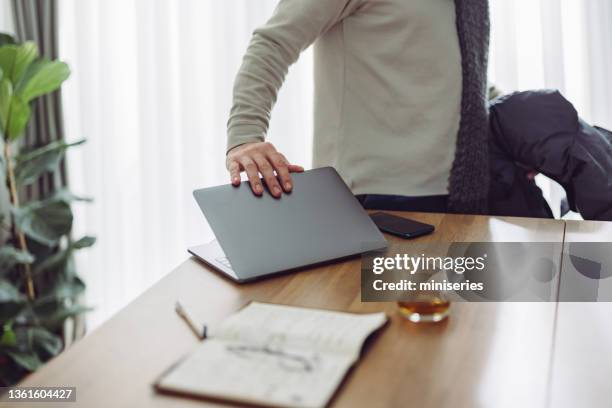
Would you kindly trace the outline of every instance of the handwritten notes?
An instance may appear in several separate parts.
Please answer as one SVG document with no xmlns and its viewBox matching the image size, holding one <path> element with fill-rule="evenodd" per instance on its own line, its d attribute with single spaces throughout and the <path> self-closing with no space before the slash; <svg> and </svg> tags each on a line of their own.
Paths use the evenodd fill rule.
<svg viewBox="0 0 612 408">
<path fill-rule="evenodd" d="M 383 325 L 387 318 L 383 313 L 366 315 L 360 315 L 258 303 L 254 302 L 227 319 L 218 327 L 213 329 L 211 337 L 203 342 L 194 353 L 180 363 L 160 380 L 157 385 L 158 389 L 176 392 L 271 406 L 315 408 L 325 406 L 348 370 L 357 361 L 363 343 L 368 336 Z"/>
</svg>

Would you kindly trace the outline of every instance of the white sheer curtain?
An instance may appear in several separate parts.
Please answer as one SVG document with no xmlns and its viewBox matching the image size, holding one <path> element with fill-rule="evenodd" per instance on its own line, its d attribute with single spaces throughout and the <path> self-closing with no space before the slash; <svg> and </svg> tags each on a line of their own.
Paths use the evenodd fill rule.
<svg viewBox="0 0 612 408">
<path fill-rule="evenodd" d="M 0 32 L 8 33 L 13 34 L 14 32 L 14 25 L 12 19 L 12 8 L 9 0 L 0 0 Z"/>
<path fill-rule="evenodd" d="M 189 0 L 60 0 L 61 52 L 73 69 L 73 76 L 63 89 L 68 139 L 88 138 L 87 146 L 69 155 L 70 179 L 73 191 L 96 198 L 94 204 L 77 206 L 76 234 L 91 233 L 100 239 L 94 248 L 78 256 L 80 270 L 88 284 L 88 302 L 97 308 L 89 317 L 94 327 L 186 258 L 185 247 L 207 241 L 212 235 L 191 196 L 192 189 L 226 182 L 224 163 L 225 123 L 230 106 L 232 81 L 253 29 L 270 15 L 277 0 L 233 0 L 213 1 Z M 492 0 L 494 29 L 491 80 L 505 91 L 549 87 L 560 88 L 577 106 L 586 119 L 612 128 L 612 62 L 611 3 L 607 0 Z M 270 138 L 290 159 L 308 166 L 311 160 L 312 70 L 309 52 L 291 71 L 273 116 Z"/>
<path fill-rule="evenodd" d="M 90 315 L 90 325 L 97 325 L 186 258 L 188 246 L 206 242 L 212 236 L 191 194 L 194 189 L 228 182 L 224 164 L 225 148 L 225 125 L 230 108 L 232 84 L 252 30 L 271 16 L 276 0 L 225 0 L 221 1 L 179 0 L 61 0 L 61 55 L 72 67 L 73 75 L 63 90 L 68 139 L 88 138 L 86 147 L 70 154 L 70 182 L 73 191 L 93 197 L 95 203 L 76 207 L 77 235 L 86 232 L 98 236 L 97 246 L 78 257 L 79 269 L 88 284 L 87 301 L 97 309 Z M 311 57 L 309 52 L 293 70 L 274 113 L 270 137 L 292 161 L 307 164 L 311 162 L 312 82 Z"/>
<path fill-rule="evenodd" d="M 490 73 L 491 81 L 506 91 L 546 88 L 558 88 L 576 107 L 584 119 L 603 126 L 612 127 L 612 2 L 604 0 L 492 0 L 492 60 Z"/>
</svg>

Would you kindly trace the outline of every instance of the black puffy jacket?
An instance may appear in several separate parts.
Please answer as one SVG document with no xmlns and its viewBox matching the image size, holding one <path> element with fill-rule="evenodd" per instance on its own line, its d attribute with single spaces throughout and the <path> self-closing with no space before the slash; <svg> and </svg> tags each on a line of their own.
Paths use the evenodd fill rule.
<svg viewBox="0 0 612 408">
<path fill-rule="evenodd" d="M 584 219 L 612 221 L 612 133 L 604 129 L 591 126 L 580 119 L 574 107 L 558 91 L 530 91 L 512 94 L 497 99 L 490 104 L 491 129 L 490 148 L 491 181 L 489 203 L 490 214 L 495 215 L 528 216 L 533 217 L 552 217 L 552 213 L 537 186 L 526 177 L 527 171 L 537 171 L 556 181 L 565 189 L 571 209 L 580 213 Z"/>
</svg>

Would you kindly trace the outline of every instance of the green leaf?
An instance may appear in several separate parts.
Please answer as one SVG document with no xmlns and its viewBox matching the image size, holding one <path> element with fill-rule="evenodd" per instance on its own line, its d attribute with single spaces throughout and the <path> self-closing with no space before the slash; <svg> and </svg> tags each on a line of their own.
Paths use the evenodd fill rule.
<svg viewBox="0 0 612 408">
<path fill-rule="evenodd" d="M 22 98 L 15 94 L 11 82 L 5 76 L 0 81 L 0 129 L 6 140 L 13 140 L 22 134 L 31 115 L 31 110 L 29 106 Z"/>
<path fill-rule="evenodd" d="M 38 159 L 45 156 L 51 152 L 58 150 L 66 150 L 67 148 L 76 146 L 84 144 L 87 140 L 83 139 L 78 141 L 70 143 L 67 143 L 63 141 L 57 141 L 51 142 L 39 148 L 28 151 L 20 154 L 15 158 L 18 164 L 20 163 Z"/>
<path fill-rule="evenodd" d="M 26 103 L 37 97 L 52 92 L 58 89 L 61 85 L 70 75 L 70 71 L 67 65 L 60 61 L 51 61 L 46 58 L 41 58 L 29 66 L 18 83 L 15 89 L 15 93 L 21 96 Z"/>
<path fill-rule="evenodd" d="M 35 327 L 29 329 L 29 334 L 31 338 L 33 349 L 42 351 L 50 356 L 54 356 L 58 354 L 62 349 L 63 345 L 62 340 L 56 335 L 41 327 Z"/>
<path fill-rule="evenodd" d="M 72 244 L 73 249 L 82 249 L 90 247 L 94 245 L 96 241 L 96 237 L 86 236 L 80 239 Z"/>
<path fill-rule="evenodd" d="M 21 45 L 5 45 L 0 48 L 0 70 L 3 74 L 0 83 L 0 130 L 6 140 L 14 140 L 22 135 L 31 116 L 30 101 L 37 97 L 56 90 L 70 74 L 67 65 L 59 61 L 51 61 L 44 58 L 38 59 L 38 50 L 36 44 L 32 42 L 27 42 Z"/>
<path fill-rule="evenodd" d="M 86 287 L 83 281 L 77 277 L 75 277 L 68 280 L 64 279 L 59 280 L 56 284 L 47 288 L 37 301 L 37 304 L 41 305 L 45 303 L 69 299 L 75 299 L 84 292 Z"/>
<path fill-rule="evenodd" d="M 14 37 L 6 33 L 0 33 L 0 47 L 5 45 L 14 44 L 15 44 L 15 42 Z"/>
<path fill-rule="evenodd" d="M 5 347 L 14 347 L 17 343 L 17 338 L 15 333 L 12 328 L 12 324 L 10 323 L 6 323 L 3 328 L 3 332 L 1 337 L 0 340 L 0 346 Z"/>
<path fill-rule="evenodd" d="M 15 350 L 5 350 L 5 353 L 19 366 L 24 368 L 29 371 L 34 371 L 41 366 L 41 362 L 37 354 L 31 351 L 24 352 Z"/>
<path fill-rule="evenodd" d="M 0 81 L 0 130 L 3 134 L 5 139 L 8 139 L 7 125 L 10 107 L 11 107 L 13 92 L 13 87 L 11 83 L 7 78 L 3 77 Z"/>
<path fill-rule="evenodd" d="M 63 273 L 63 277 L 73 277 L 74 275 L 73 271 L 70 267 L 69 262 L 74 251 L 87 248 L 93 246 L 96 241 L 96 237 L 85 236 L 75 242 L 71 242 L 67 248 L 57 251 L 43 259 L 38 258 L 39 262 L 36 263 L 33 268 L 33 274 L 38 275 L 42 273 L 56 271 L 56 273 Z"/>
<path fill-rule="evenodd" d="M 31 202 L 20 208 L 13 210 L 15 223 L 18 229 L 34 240 L 42 244 L 49 246 L 55 245 L 63 235 L 69 233 L 72 227 L 73 217 L 70 206 L 66 201 L 53 197 L 47 200 L 36 202 Z"/>
<path fill-rule="evenodd" d="M 11 100 L 11 104 L 9 114 L 6 132 L 9 141 L 15 140 L 22 135 L 26 127 L 31 116 L 31 109 L 27 102 L 23 98 L 18 95 L 14 94 Z"/>
<path fill-rule="evenodd" d="M 8 303 L 6 302 L 20 303 L 25 300 L 25 296 L 14 286 L 8 281 L 4 279 L 0 279 L 0 303 Z"/>
<path fill-rule="evenodd" d="M 57 199 L 62 200 L 68 203 L 75 201 L 84 202 L 91 202 L 94 200 L 91 198 L 78 196 L 66 189 L 60 189 L 52 196 L 56 198 Z"/>
<path fill-rule="evenodd" d="M 69 247 L 65 249 L 57 251 L 39 262 L 35 264 L 32 271 L 35 276 L 40 274 L 40 273 L 53 271 L 56 270 L 63 270 L 66 268 L 68 260 L 72 253 L 72 248 Z"/>
<path fill-rule="evenodd" d="M 12 301 L 6 302 L 0 302 L 0 321 L 5 321 L 12 320 L 18 318 L 22 314 L 26 307 L 27 303 L 24 297 L 23 301 L 16 302 Z"/>
<path fill-rule="evenodd" d="M 34 262 L 34 257 L 28 252 L 16 249 L 16 248 L 10 245 L 5 245 L 0 248 L 0 277 L 3 273 L 7 272 L 17 264 L 30 264 Z"/>
<path fill-rule="evenodd" d="M 10 282 L 4 279 L 0 279 L 0 321 L 6 321 L 14 318 L 18 316 L 27 304 L 26 297 Z"/>
<path fill-rule="evenodd" d="M 54 293 L 56 297 L 68 298 L 75 299 L 79 296 L 85 291 L 86 287 L 85 283 L 78 277 L 74 277 L 68 282 L 62 283 L 54 288 Z"/>
<path fill-rule="evenodd" d="M 42 147 L 21 155 L 16 158 L 15 174 L 18 185 L 22 186 L 30 184 L 38 179 L 40 175 L 46 172 L 50 172 L 56 170 L 60 162 L 64 156 L 66 150 L 70 147 L 80 145 L 86 141 L 82 140 L 77 142 L 68 144 L 62 141 L 58 141 L 52 142 Z"/>
<path fill-rule="evenodd" d="M 12 83 L 13 74 L 15 66 L 17 59 L 17 55 L 19 50 L 19 46 L 14 44 L 5 45 L 0 48 L 0 69 L 2 70 L 4 79 L 10 80 Z"/>
<path fill-rule="evenodd" d="M 25 42 L 18 47 L 15 57 L 15 61 L 12 74 L 10 78 L 14 85 L 18 82 L 28 67 L 38 58 L 39 54 L 37 45 L 33 42 Z"/>
<path fill-rule="evenodd" d="M 0 279 L 0 321 L 6 321 L 17 317 L 22 311 L 27 304 L 26 297 L 11 283 L 5 279 Z"/>
<path fill-rule="evenodd" d="M 27 69 L 39 55 L 38 48 L 34 42 L 26 42 L 20 45 L 11 44 L 0 47 L 0 68 L 2 69 L 5 78 L 10 80 L 13 84 L 17 84 Z"/>
<path fill-rule="evenodd" d="M 41 324 L 53 330 L 61 327 L 66 319 L 73 317 L 92 310 L 92 308 L 78 304 L 66 305 L 66 301 L 57 299 L 57 300 L 49 302 L 42 302 L 34 306 L 36 315 L 39 317 Z"/>
</svg>

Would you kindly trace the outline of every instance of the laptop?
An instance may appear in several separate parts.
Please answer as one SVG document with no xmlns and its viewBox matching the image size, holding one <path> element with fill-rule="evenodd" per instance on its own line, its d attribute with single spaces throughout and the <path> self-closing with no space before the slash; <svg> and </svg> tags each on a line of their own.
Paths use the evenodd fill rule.
<svg viewBox="0 0 612 408">
<path fill-rule="evenodd" d="M 193 194 L 217 239 L 207 244 L 189 248 L 190 253 L 217 271 L 238 282 L 247 282 L 283 272 L 293 271 L 328 262 L 386 248 L 386 240 L 334 168 L 324 167 L 292 175 L 293 191 L 276 200 L 267 190 L 261 197 L 254 196 L 247 181 L 238 186 L 226 185 L 196 190 Z"/>
</svg>

